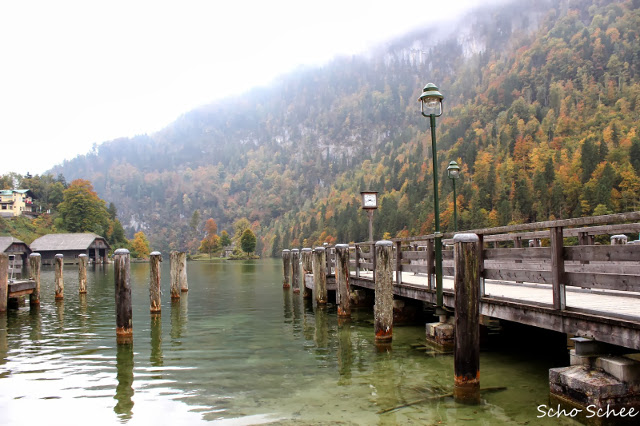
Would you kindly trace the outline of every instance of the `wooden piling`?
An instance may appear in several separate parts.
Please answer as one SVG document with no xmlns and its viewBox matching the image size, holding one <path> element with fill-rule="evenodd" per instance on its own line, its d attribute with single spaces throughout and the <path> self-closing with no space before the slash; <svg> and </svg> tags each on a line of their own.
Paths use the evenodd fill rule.
<svg viewBox="0 0 640 426">
<path fill-rule="evenodd" d="M 289 249 L 285 249 L 282 251 L 283 269 L 283 289 L 287 289 L 291 287 L 290 282 L 291 256 L 291 253 Z"/>
<path fill-rule="evenodd" d="M 8 276 L 9 260 L 8 255 L 4 253 L 0 253 L 0 312 L 4 312 L 7 310 L 8 296 Z"/>
<path fill-rule="evenodd" d="M 79 292 L 81 294 L 86 294 L 87 292 L 86 286 L 87 278 L 87 270 L 88 256 L 85 254 L 80 254 L 78 257 L 78 270 Z"/>
<path fill-rule="evenodd" d="M 328 298 L 326 274 L 326 251 L 324 247 L 316 247 L 313 253 L 312 262 L 312 266 L 314 282 L 314 289 L 315 299 L 318 305 L 326 305 Z"/>
<path fill-rule="evenodd" d="M 117 344 L 129 344 L 133 342 L 132 315 L 132 305 L 130 275 L 130 252 L 126 249 L 117 249 L 114 254 L 115 286 L 116 322 L 116 340 Z"/>
<path fill-rule="evenodd" d="M 617 234 L 619 235 L 614 235 L 610 237 L 610 244 L 613 245 L 623 245 L 627 244 L 628 238 L 626 235 L 622 234 Z"/>
<path fill-rule="evenodd" d="M 179 269 L 178 262 L 178 251 L 170 251 L 170 289 L 171 299 L 179 299 L 180 297 Z"/>
<path fill-rule="evenodd" d="M 300 293 L 300 253 L 299 249 L 292 249 L 291 252 L 291 282 L 293 290 L 293 293 L 297 294 Z"/>
<path fill-rule="evenodd" d="M 312 294 L 311 290 L 306 287 L 305 275 L 313 273 L 312 264 L 312 258 L 313 254 L 311 248 L 303 248 L 301 251 L 302 280 L 303 294 L 303 298 L 311 298 Z"/>
<path fill-rule="evenodd" d="M 179 252 L 177 258 L 179 287 L 181 292 L 188 292 L 187 266 L 187 256 L 186 252 Z"/>
<path fill-rule="evenodd" d="M 64 285 L 63 270 L 64 258 L 63 254 L 56 254 L 55 257 L 55 300 L 62 300 L 64 297 Z"/>
<path fill-rule="evenodd" d="M 474 404 L 480 402 L 479 357 L 479 291 L 480 281 L 478 261 L 479 237 L 475 234 L 466 233 L 454 235 L 454 250 L 455 272 L 454 282 L 455 294 L 455 326 L 454 373 L 455 377 L 454 386 L 454 399 L 458 402 Z"/>
<path fill-rule="evenodd" d="M 33 291 L 30 295 L 30 306 L 35 306 L 40 304 L 40 292 L 41 270 L 41 255 L 38 253 L 33 253 L 29 255 L 30 269 L 30 279 L 35 280 L 35 287 Z"/>
<path fill-rule="evenodd" d="M 337 312 L 339 317 L 351 317 L 350 290 L 349 261 L 350 261 L 348 244 L 338 244 L 335 246 L 336 256 L 335 274 L 337 286 L 337 299 L 338 307 Z"/>
<path fill-rule="evenodd" d="M 159 314 L 161 311 L 161 273 L 160 262 L 162 261 L 161 252 L 155 251 L 150 254 L 150 282 L 149 286 L 150 302 L 150 314 Z"/>
<path fill-rule="evenodd" d="M 391 241 L 383 240 L 375 243 L 375 292 L 374 321 L 375 341 L 379 343 L 384 343 L 391 342 L 393 331 L 393 291 L 392 284 L 393 277 L 392 262 L 393 244 Z"/>
</svg>

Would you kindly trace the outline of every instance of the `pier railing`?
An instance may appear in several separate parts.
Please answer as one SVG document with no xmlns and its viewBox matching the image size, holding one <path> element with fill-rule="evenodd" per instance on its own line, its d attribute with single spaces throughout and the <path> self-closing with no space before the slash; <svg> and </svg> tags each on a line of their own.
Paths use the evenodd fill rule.
<svg viewBox="0 0 640 426">
<path fill-rule="evenodd" d="M 485 279 L 522 283 L 528 283 L 548 285 L 553 294 L 553 309 L 566 310 L 566 287 L 569 286 L 618 292 L 640 292 L 640 242 L 629 241 L 627 234 L 638 234 L 640 230 L 640 211 L 627 213 L 543 222 L 463 231 L 477 234 L 479 238 L 480 274 L 483 284 Z M 435 265 L 434 234 L 416 237 L 391 239 L 394 244 L 393 266 L 396 284 L 401 284 L 403 271 L 427 275 L 428 288 L 435 291 Z M 368 241 L 350 245 L 350 272 L 360 278 L 366 271 L 375 271 L 374 242 Z M 453 234 L 445 234 L 443 241 L 443 276 L 454 276 L 452 241 Z M 327 249 L 327 270 L 330 274 L 335 267 L 335 251 L 330 245 Z M 595 240 L 597 236 L 609 236 L 604 244 Z M 486 297 L 485 286 L 480 286 L 480 297 Z"/>
</svg>

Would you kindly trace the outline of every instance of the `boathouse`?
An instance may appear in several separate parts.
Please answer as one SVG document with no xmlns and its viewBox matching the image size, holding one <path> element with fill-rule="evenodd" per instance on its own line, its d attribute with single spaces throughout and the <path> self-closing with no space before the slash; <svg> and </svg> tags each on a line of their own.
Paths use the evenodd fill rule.
<svg viewBox="0 0 640 426">
<path fill-rule="evenodd" d="M 20 274 L 22 271 L 23 266 L 28 264 L 28 257 L 31 252 L 30 247 L 22 241 L 10 236 L 0 237 L 0 252 L 5 253 L 10 256 L 15 256 L 9 266 L 9 273 Z"/>
<path fill-rule="evenodd" d="M 78 256 L 81 254 L 86 254 L 90 260 L 96 263 L 108 263 L 107 255 L 110 247 L 105 238 L 92 233 L 69 233 L 65 234 L 49 234 L 36 239 L 30 246 L 32 252 L 40 253 L 43 265 L 49 264 L 53 264 L 56 254 L 64 254 L 64 263 L 78 263 Z"/>
</svg>

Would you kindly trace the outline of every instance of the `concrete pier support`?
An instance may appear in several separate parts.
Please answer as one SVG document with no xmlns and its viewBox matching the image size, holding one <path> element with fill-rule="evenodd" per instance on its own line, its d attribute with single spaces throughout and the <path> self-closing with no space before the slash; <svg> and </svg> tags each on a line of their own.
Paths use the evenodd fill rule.
<svg viewBox="0 0 640 426">
<path fill-rule="evenodd" d="M 323 247 L 316 247 L 314 250 L 312 260 L 313 277 L 314 281 L 314 291 L 315 299 L 318 305 L 326 305 L 328 300 L 326 265 L 326 249 Z"/>
<path fill-rule="evenodd" d="M 132 315 L 132 304 L 130 274 L 130 252 L 126 249 L 117 249 L 114 254 L 114 270 L 115 292 L 116 316 L 116 340 L 117 344 L 128 344 L 133 342 Z"/>
<path fill-rule="evenodd" d="M 78 257 L 78 280 L 79 284 L 78 286 L 80 294 L 87 294 L 86 282 L 87 284 L 87 272 L 88 256 L 85 254 L 80 254 Z"/>
<path fill-rule="evenodd" d="M 379 343 L 386 343 L 392 341 L 393 331 L 393 280 L 392 261 L 393 245 L 391 241 L 383 240 L 375 243 L 375 292 L 374 321 L 375 341 Z"/>
<path fill-rule="evenodd" d="M 300 253 L 299 249 L 291 249 L 291 284 L 293 289 L 293 293 L 297 294 L 300 293 Z"/>
<path fill-rule="evenodd" d="M 63 270 L 64 258 L 63 254 L 56 254 L 55 257 L 55 300 L 63 300 L 64 296 L 64 283 Z"/>
<path fill-rule="evenodd" d="M 306 287 L 306 276 L 313 273 L 312 260 L 313 253 L 311 248 L 303 248 L 301 251 L 301 258 L 302 276 L 303 298 L 307 299 L 312 297 L 312 291 Z"/>
<path fill-rule="evenodd" d="M 29 255 L 30 269 L 30 278 L 35 281 L 35 288 L 30 296 L 30 306 L 39 306 L 40 302 L 40 293 L 41 271 L 41 255 L 38 253 L 33 253 Z"/>
<path fill-rule="evenodd" d="M 479 292 L 480 280 L 478 258 L 479 237 L 475 234 L 466 233 L 454 235 L 454 250 L 455 272 L 454 282 L 455 294 L 455 326 L 454 373 L 455 377 L 454 386 L 454 399 L 458 402 L 476 404 L 480 402 L 479 357 L 480 350 L 479 305 Z"/>
<path fill-rule="evenodd" d="M 285 249 L 282 251 L 283 269 L 283 288 L 287 289 L 291 287 L 290 283 L 291 263 L 291 252 L 289 249 Z"/>
<path fill-rule="evenodd" d="M 338 317 L 351 317 L 351 308 L 349 265 L 349 244 L 338 244 L 335 246 L 336 254 L 336 271 L 335 275 L 336 279 L 337 289 Z"/>
</svg>

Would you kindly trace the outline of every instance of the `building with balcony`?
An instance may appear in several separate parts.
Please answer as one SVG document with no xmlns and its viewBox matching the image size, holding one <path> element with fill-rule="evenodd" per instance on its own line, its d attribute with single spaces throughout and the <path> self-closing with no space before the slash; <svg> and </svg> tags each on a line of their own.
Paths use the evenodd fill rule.
<svg viewBox="0 0 640 426">
<path fill-rule="evenodd" d="M 0 190 L 0 217 L 15 217 L 23 215 L 33 216 L 37 216 L 36 207 L 33 201 L 34 196 L 30 189 L 19 189 L 17 190 L 14 189 L 10 190 Z"/>
</svg>

